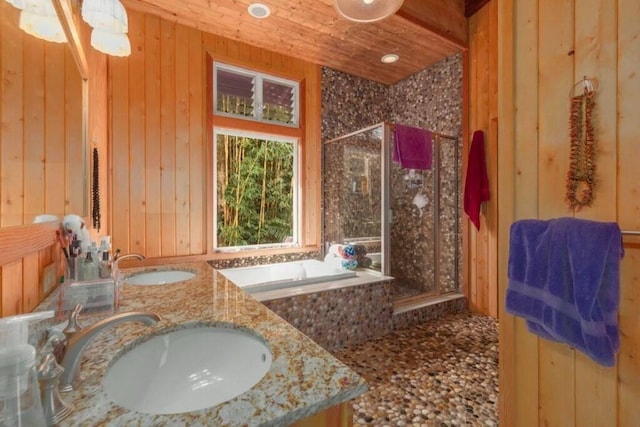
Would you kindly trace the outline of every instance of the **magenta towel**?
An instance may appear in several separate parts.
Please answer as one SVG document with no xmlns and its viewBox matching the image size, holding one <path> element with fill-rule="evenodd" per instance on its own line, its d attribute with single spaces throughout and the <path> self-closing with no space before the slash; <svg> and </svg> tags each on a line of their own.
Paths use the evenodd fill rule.
<svg viewBox="0 0 640 427">
<path fill-rule="evenodd" d="M 485 155 L 484 138 L 484 133 L 479 130 L 474 132 L 469 154 L 464 191 L 464 210 L 478 231 L 480 228 L 480 207 L 483 202 L 489 200 L 490 196 L 489 186 Z"/>
<path fill-rule="evenodd" d="M 396 124 L 395 128 L 393 160 L 399 163 L 403 168 L 410 169 L 416 169 L 427 170 L 432 168 L 432 143 L 431 132 L 421 129 Z"/>
</svg>

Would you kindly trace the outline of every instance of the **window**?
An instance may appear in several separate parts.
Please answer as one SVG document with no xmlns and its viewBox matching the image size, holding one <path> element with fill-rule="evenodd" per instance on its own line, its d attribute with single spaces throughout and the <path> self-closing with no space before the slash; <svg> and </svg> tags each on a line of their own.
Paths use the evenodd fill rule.
<svg viewBox="0 0 640 427">
<path fill-rule="evenodd" d="M 298 203 L 297 140 L 271 135 L 254 134 L 238 130 L 214 129 L 215 148 L 214 155 L 216 186 L 215 198 L 216 202 L 216 249 L 227 249 L 251 246 L 258 247 L 297 244 L 297 207 Z"/>
<path fill-rule="evenodd" d="M 214 213 L 214 250 L 222 251 L 290 246 L 299 245 L 300 189 L 300 178 L 298 162 L 299 145 L 303 132 L 299 125 L 299 83 L 250 70 L 214 62 L 212 83 L 214 90 L 209 92 L 213 97 L 213 133 Z"/>
<path fill-rule="evenodd" d="M 215 114 L 231 116 L 258 121 L 269 122 L 290 126 L 299 127 L 298 105 L 299 101 L 299 86 L 297 82 L 283 79 L 244 69 L 216 63 L 214 67 Z"/>
</svg>

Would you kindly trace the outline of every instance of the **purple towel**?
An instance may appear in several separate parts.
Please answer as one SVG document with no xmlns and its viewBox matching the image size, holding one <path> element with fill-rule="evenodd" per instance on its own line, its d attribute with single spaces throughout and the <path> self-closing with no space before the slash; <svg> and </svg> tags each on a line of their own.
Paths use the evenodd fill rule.
<svg viewBox="0 0 640 427">
<path fill-rule="evenodd" d="M 393 158 L 394 161 L 399 163 L 403 168 L 410 169 L 416 169 L 427 170 L 432 168 L 432 143 L 431 132 L 421 129 L 396 124 L 395 128 Z"/>
<path fill-rule="evenodd" d="M 506 296 L 506 312 L 525 318 L 530 331 L 545 338 L 565 343 L 583 352 L 601 365 L 615 366 L 615 354 L 619 348 L 618 312 L 619 302 L 619 279 L 620 261 L 623 255 L 621 233 L 617 224 L 591 221 L 572 218 L 545 220 L 523 220 L 514 222 L 511 227 L 508 272 L 509 281 Z"/>
</svg>

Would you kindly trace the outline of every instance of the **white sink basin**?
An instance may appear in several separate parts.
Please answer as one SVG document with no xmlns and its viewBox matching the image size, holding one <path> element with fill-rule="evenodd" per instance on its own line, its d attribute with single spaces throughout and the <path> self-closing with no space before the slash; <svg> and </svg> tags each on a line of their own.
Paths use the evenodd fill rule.
<svg viewBox="0 0 640 427">
<path fill-rule="evenodd" d="M 169 270 L 165 271 L 156 271 L 139 273 L 124 279 L 125 284 L 136 285 L 159 285 L 175 283 L 187 280 L 195 277 L 195 273 L 189 271 L 175 270 Z"/>
<path fill-rule="evenodd" d="M 244 330 L 221 327 L 193 327 L 177 330 L 151 338 L 123 354 L 107 371 L 104 380 L 104 389 L 109 398 L 117 404 L 130 410 L 151 414 L 170 414 L 188 412 L 211 407 L 231 399 L 252 388 L 269 371 L 273 356 L 264 341 Z"/>
</svg>

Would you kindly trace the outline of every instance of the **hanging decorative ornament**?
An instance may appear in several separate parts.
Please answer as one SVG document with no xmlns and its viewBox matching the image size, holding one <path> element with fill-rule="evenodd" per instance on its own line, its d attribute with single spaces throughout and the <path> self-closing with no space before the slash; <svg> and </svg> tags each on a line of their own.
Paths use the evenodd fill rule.
<svg viewBox="0 0 640 427">
<path fill-rule="evenodd" d="M 92 173 L 92 227 L 100 232 L 101 224 L 100 196 L 99 173 L 99 153 L 97 147 L 94 147 L 92 154 L 92 164 L 93 168 Z"/>
<path fill-rule="evenodd" d="M 585 77 L 582 81 L 576 84 L 572 93 L 570 111 L 570 136 L 571 140 L 570 163 L 566 186 L 566 198 L 571 209 L 578 209 L 591 206 L 593 202 L 596 182 L 596 166 L 595 162 L 596 150 L 593 122 L 593 114 L 595 106 L 596 82 Z M 575 90 L 580 84 L 583 88 L 583 92 L 578 95 L 574 94 Z"/>
</svg>

